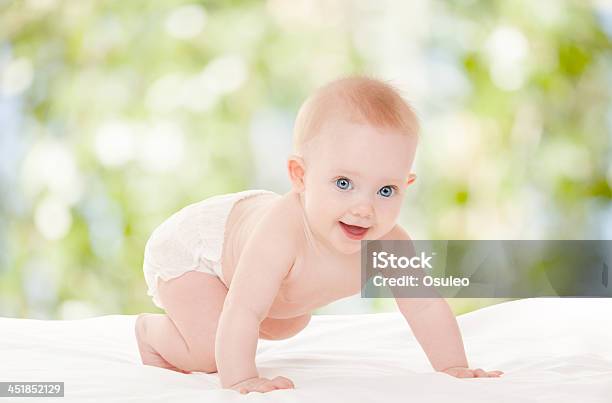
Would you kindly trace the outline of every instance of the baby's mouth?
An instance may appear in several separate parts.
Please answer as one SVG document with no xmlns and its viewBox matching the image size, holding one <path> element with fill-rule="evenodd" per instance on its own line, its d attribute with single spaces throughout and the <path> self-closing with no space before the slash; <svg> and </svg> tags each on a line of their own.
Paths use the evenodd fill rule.
<svg viewBox="0 0 612 403">
<path fill-rule="evenodd" d="M 341 221 L 339 221 L 339 223 L 345 234 L 348 238 L 355 240 L 359 240 L 363 238 L 367 232 L 369 228 L 352 225 L 346 224 Z"/>
</svg>

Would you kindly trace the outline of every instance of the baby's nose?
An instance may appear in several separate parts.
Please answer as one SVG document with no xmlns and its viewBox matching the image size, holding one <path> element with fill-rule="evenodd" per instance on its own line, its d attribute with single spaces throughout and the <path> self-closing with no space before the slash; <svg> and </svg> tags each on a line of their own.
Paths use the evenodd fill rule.
<svg viewBox="0 0 612 403">
<path fill-rule="evenodd" d="M 372 206 L 368 203 L 362 203 L 360 204 L 355 206 L 351 209 L 351 213 L 356 216 L 358 216 L 362 218 L 369 218 L 373 215 L 373 210 Z"/>
</svg>

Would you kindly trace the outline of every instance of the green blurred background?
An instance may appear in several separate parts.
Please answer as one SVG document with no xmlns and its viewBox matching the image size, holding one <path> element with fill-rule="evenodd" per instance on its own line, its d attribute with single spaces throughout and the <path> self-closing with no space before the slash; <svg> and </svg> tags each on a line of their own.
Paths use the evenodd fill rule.
<svg viewBox="0 0 612 403">
<path fill-rule="evenodd" d="M 418 178 L 404 205 L 401 221 L 414 239 L 612 239 L 612 4 L 605 1 L 382 1 L 378 0 L 214 1 L 0 1 L 0 316 L 58 319 L 158 311 L 147 295 L 142 269 L 143 247 L 152 230 L 175 210 L 209 196 L 252 188 L 265 188 L 281 193 L 289 191 L 284 162 L 290 151 L 292 124 L 300 104 L 316 87 L 346 74 L 368 74 L 392 82 L 414 106 L 424 126 L 415 168 Z M 327 306 L 318 313 L 350 313 L 394 310 L 393 299 L 368 300 L 354 297 Z M 499 300 L 449 300 L 458 314 Z"/>
</svg>

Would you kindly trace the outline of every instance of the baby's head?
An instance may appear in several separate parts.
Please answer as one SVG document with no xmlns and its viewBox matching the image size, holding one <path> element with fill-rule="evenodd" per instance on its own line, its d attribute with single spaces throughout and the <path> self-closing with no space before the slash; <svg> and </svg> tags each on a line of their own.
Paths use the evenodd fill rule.
<svg viewBox="0 0 612 403">
<path fill-rule="evenodd" d="M 413 111 L 392 86 L 378 80 L 364 77 L 351 77 L 335 81 L 319 89 L 304 102 L 297 116 L 294 131 L 294 154 L 288 159 L 288 167 L 294 193 L 299 193 L 309 225 L 315 236 L 331 247 L 345 254 L 351 254 L 360 251 L 360 239 L 379 239 L 391 230 L 398 219 L 406 187 L 416 178 L 410 172 L 416 150 L 418 135 L 418 121 Z"/>
</svg>

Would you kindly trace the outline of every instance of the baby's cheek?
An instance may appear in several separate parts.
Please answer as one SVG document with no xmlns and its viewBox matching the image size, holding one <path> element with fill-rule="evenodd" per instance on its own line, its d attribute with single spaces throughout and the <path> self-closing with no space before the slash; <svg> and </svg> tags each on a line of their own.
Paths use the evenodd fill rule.
<svg viewBox="0 0 612 403">
<path fill-rule="evenodd" d="M 320 212 L 325 215 L 333 215 L 338 213 L 338 209 L 342 206 L 342 201 L 338 199 L 337 195 L 332 192 L 328 192 L 326 193 L 322 192 L 318 197 L 317 202 Z"/>
<path fill-rule="evenodd" d="M 398 221 L 401 212 L 401 208 L 403 203 L 403 198 L 398 197 L 395 201 L 394 204 L 390 210 L 390 214 L 392 215 L 392 220 L 394 223 Z"/>
<path fill-rule="evenodd" d="M 382 229 L 386 231 L 385 233 L 391 230 L 397 223 L 400 215 L 400 211 L 399 206 L 391 209 L 386 209 L 383 213 L 378 216 L 378 223 Z"/>
</svg>

